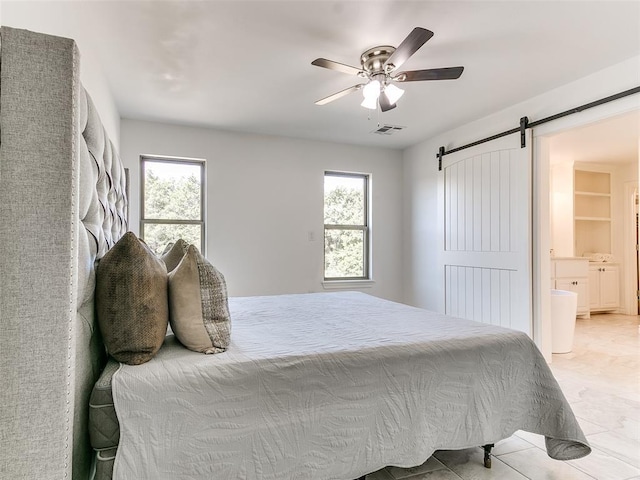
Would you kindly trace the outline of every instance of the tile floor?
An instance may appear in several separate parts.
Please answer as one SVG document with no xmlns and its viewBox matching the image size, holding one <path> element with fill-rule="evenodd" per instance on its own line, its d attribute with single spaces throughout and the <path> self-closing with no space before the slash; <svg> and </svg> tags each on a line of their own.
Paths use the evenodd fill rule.
<svg viewBox="0 0 640 480">
<path fill-rule="evenodd" d="M 547 457 L 542 436 L 521 431 L 495 445 L 492 469 L 484 469 L 482 448 L 454 451 L 438 451 L 421 466 L 408 469 L 390 467 L 367 476 L 367 480 L 591 480 L 640 480 L 640 316 L 627 316 L 612 314 L 601 314 L 577 321 L 573 352 L 563 355 L 554 355 L 551 367 L 575 413 L 592 448 L 592 453 L 582 459 L 566 462 L 557 461 Z"/>
</svg>

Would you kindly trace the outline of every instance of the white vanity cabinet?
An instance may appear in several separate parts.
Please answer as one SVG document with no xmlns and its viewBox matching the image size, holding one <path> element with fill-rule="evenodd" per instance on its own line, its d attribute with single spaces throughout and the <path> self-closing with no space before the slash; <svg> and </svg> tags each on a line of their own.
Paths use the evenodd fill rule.
<svg viewBox="0 0 640 480">
<path fill-rule="evenodd" d="M 591 311 L 603 311 L 614 310 L 619 307 L 619 266 L 615 264 L 605 263 L 592 263 L 589 267 L 589 307 Z"/>
<path fill-rule="evenodd" d="M 584 315 L 589 316 L 590 310 L 589 300 L 590 296 L 589 273 L 589 263 L 587 259 L 570 257 L 572 258 L 558 258 L 552 259 L 551 265 L 552 287 L 559 290 L 565 290 L 574 292 L 578 294 L 577 315 Z"/>
</svg>

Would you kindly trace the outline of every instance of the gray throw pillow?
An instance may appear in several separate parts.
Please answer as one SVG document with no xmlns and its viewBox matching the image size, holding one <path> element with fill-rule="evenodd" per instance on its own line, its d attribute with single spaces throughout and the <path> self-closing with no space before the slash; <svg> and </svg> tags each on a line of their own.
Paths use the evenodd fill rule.
<svg viewBox="0 0 640 480">
<path fill-rule="evenodd" d="M 202 256 L 195 246 L 190 245 L 186 253 L 176 268 L 168 274 L 169 290 L 169 304 L 171 329 L 179 341 L 187 348 L 194 351 L 204 353 L 218 353 L 223 352 L 228 348 L 230 341 L 230 331 L 231 327 L 226 284 L 224 277 L 213 265 Z"/>
<path fill-rule="evenodd" d="M 175 243 L 168 244 L 163 253 L 161 257 L 165 264 L 168 272 L 172 272 L 180 262 L 186 252 L 189 245 L 187 242 L 182 239 L 178 239 Z"/>
<path fill-rule="evenodd" d="M 155 255 L 144 242 L 140 241 L 133 233 L 127 232 L 105 255 L 99 262 L 96 272 L 96 311 L 99 327 L 108 352 L 114 358 L 123 363 L 135 365 L 147 362 L 158 352 L 165 338 L 168 322 L 167 274 L 164 262 Z"/>
</svg>

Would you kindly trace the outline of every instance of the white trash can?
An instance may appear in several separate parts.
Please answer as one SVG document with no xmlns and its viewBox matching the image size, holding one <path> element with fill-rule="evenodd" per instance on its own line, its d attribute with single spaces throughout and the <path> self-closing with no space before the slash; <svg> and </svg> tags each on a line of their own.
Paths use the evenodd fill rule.
<svg viewBox="0 0 640 480">
<path fill-rule="evenodd" d="M 550 313 L 552 330 L 552 353 L 568 353 L 572 351 L 574 337 L 577 309 L 577 293 L 569 291 L 551 289 Z"/>
</svg>

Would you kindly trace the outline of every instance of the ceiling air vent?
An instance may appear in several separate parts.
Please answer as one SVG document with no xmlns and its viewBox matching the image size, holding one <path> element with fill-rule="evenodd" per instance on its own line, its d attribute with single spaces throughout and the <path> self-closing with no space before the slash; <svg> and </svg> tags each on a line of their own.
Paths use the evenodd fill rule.
<svg viewBox="0 0 640 480">
<path fill-rule="evenodd" d="M 389 125 L 382 125 L 377 129 L 372 131 L 371 133 L 382 135 L 392 135 L 392 134 L 404 129 L 405 127 L 401 126 Z"/>
</svg>

